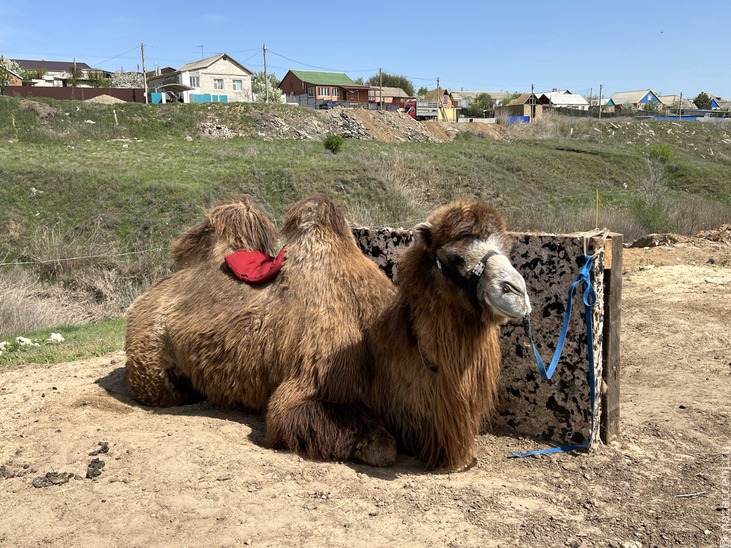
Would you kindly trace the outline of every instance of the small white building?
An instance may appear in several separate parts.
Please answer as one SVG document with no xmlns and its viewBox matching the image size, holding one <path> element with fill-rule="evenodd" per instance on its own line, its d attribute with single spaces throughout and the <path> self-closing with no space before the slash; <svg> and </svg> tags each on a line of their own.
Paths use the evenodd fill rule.
<svg viewBox="0 0 731 548">
<path fill-rule="evenodd" d="M 577 110 L 589 110 L 589 102 L 581 95 L 572 93 L 567 90 L 557 90 L 540 94 L 538 100 L 542 105 L 558 108 L 567 108 Z"/>
<path fill-rule="evenodd" d="M 152 95 L 153 102 L 166 102 L 172 100 L 186 103 L 197 102 L 252 102 L 252 91 L 251 78 L 253 73 L 228 55 L 224 53 L 198 61 L 188 63 L 176 70 L 163 72 L 148 78 L 148 86 Z"/>
</svg>

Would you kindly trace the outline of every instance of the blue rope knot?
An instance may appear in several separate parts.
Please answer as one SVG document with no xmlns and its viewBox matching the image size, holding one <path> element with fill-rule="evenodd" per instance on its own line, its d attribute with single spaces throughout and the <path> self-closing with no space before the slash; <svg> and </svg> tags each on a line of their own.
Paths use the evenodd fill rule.
<svg viewBox="0 0 731 548">
<path fill-rule="evenodd" d="M 531 344 L 540 375 L 545 380 L 550 380 L 555 371 L 560 359 L 568 330 L 574 292 L 577 285 L 583 284 L 584 288 L 582 296 L 587 334 L 587 354 L 589 367 L 588 380 L 590 386 L 591 426 L 588 443 L 581 445 L 574 445 L 555 447 L 523 453 L 512 452 L 512 456 L 521 458 L 533 455 L 563 452 L 590 447 L 593 441 L 594 425 L 594 414 L 596 396 L 595 391 L 595 385 L 593 341 L 593 325 L 592 310 L 595 306 L 597 301 L 596 292 L 591 281 L 591 270 L 594 256 L 586 254 L 584 264 L 580 269 L 577 279 L 570 286 L 565 314 L 556 348 L 550 364 L 546 367 L 535 345 L 528 316 L 523 318 L 523 324 L 526 336 Z"/>
<path fill-rule="evenodd" d="M 591 281 L 591 269 L 593 260 L 593 256 L 585 255 L 585 264 L 579 271 L 579 276 L 576 282 L 580 282 L 584 284 L 583 301 L 585 306 L 592 308 L 594 308 L 596 304 L 596 292 Z"/>
</svg>

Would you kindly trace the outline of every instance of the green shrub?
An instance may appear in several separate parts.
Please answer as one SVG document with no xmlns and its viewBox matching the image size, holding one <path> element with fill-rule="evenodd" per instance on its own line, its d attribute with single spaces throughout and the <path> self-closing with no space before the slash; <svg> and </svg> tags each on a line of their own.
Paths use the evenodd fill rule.
<svg viewBox="0 0 731 548">
<path fill-rule="evenodd" d="M 662 233 L 672 231 L 672 224 L 662 204 L 658 203 L 647 203 L 641 200 L 637 200 L 630 208 L 635 218 L 645 229 L 649 233 Z"/>
<path fill-rule="evenodd" d="M 671 150 L 669 146 L 665 144 L 656 143 L 650 146 L 650 158 L 653 160 L 657 160 L 663 163 L 669 161 L 672 155 Z"/>
<path fill-rule="evenodd" d="M 338 135 L 328 135 L 324 140 L 323 144 L 326 149 L 331 151 L 333 154 L 337 154 L 341 149 L 344 142 L 344 138 Z"/>
</svg>

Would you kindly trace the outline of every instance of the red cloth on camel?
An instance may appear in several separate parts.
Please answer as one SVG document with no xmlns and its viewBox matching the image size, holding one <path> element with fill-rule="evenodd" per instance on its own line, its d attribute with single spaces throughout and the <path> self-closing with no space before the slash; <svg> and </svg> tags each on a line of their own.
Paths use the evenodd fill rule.
<svg viewBox="0 0 731 548">
<path fill-rule="evenodd" d="M 236 277 L 250 283 L 264 283 L 274 278 L 280 270 L 284 262 L 287 249 L 283 247 L 275 258 L 257 250 L 249 251 L 237 251 L 226 256 L 225 260 L 229 268 Z"/>
</svg>

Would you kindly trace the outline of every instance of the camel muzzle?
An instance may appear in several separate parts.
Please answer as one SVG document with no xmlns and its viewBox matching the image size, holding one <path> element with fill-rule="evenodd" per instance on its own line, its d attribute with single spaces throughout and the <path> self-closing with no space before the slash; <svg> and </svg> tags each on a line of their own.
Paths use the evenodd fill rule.
<svg viewBox="0 0 731 548">
<path fill-rule="evenodd" d="M 442 274 L 464 290 L 478 311 L 488 304 L 496 314 L 513 319 L 521 318 L 531 313 L 530 301 L 528 296 L 524 279 L 512 265 L 506 256 L 495 250 L 489 250 L 472 269 L 468 277 L 464 277 L 456 270 L 449 267 L 436 256 L 436 264 L 438 269 Z M 488 269 L 488 263 L 492 258 L 492 263 Z M 484 296 L 479 295 L 484 292 Z"/>
</svg>

